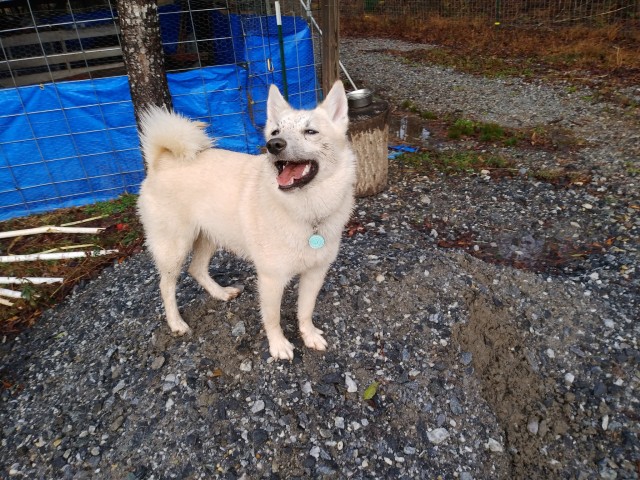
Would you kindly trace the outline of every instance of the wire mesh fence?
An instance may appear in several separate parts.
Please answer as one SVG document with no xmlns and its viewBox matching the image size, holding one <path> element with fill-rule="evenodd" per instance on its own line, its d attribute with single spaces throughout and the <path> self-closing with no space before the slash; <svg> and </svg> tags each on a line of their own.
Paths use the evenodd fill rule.
<svg viewBox="0 0 640 480">
<path fill-rule="evenodd" d="M 121 40 L 115 0 L 102 0 L 55 2 L 29 1 L 0 3 L 0 182 L 0 220 L 65 206 L 79 205 L 112 198 L 124 192 L 136 192 L 144 174 L 130 94 L 121 54 Z M 321 95 L 319 78 L 321 61 L 320 43 L 315 20 L 319 15 L 318 5 L 310 0 L 281 0 L 284 54 L 281 59 L 273 0 L 198 0 L 164 1 L 159 1 L 159 20 L 170 89 L 175 110 L 210 124 L 209 130 L 221 147 L 254 153 L 259 150 L 265 117 L 268 86 L 274 82 L 283 90 L 285 73 L 290 103 L 299 108 L 313 107 Z"/>
<path fill-rule="evenodd" d="M 348 19 L 365 15 L 375 15 L 391 19 L 408 18 L 420 22 L 435 16 L 450 18 L 484 18 L 490 21 L 519 26 L 564 25 L 586 24 L 591 25 L 603 25 L 640 20 L 640 0 L 341 0 L 341 17 Z"/>
</svg>

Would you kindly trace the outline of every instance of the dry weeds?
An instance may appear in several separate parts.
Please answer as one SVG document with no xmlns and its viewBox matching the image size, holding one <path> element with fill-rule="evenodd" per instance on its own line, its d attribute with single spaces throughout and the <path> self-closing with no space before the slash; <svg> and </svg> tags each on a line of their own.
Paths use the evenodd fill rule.
<svg viewBox="0 0 640 480">
<path fill-rule="evenodd" d="M 427 21 L 417 21 L 409 17 L 394 19 L 381 16 L 366 15 L 359 18 L 344 18 L 341 23 L 341 34 L 347 36 L 377 36 L 397 38 L 438 46 L 434 51 L 423 53 L 421 59 L 475 73 L 500 75 L 521 74 L 532 74 L 588 81 L 598 80 L 606 86 L 617 85 L 629 86 L 640 83 L 640 29 L 629 25 L 611 25 L 599 27 L 576 26 L 527 28 L 523 27 L 496 26 L 484 19 L 451 19 L 434 16 Z"/>
</svg>

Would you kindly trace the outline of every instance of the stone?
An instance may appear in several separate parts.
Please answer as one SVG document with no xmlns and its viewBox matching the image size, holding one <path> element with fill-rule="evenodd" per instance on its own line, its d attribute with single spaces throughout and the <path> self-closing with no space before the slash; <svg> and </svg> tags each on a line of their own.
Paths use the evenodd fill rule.
<svg viewBox="0 0 640 480">
<path fill-rule="evenodd" d="M 155 357 L 151 365 L 151 369 L 154 370 L 158 370 L 164 365 L 165 361 L 165 360 L 164 356 L 157 356 L 159 357 Z"/>
<path fill-rule="evenodd" d="M 463 409 L 461 404 L 457 397 L 455 395 L 451 395 L 449 399 L 449 405 L 451 412 L 455 415 L 459 415 L 463 413 Z"/>
<path fill-rule="evenodd" d="M 461 362 L 465 365 L 469 365 L 472 361 L 473 356 L 471 352 L 462 352 L 461 357 Z"/>
<path fill-rule="evenodd" d="M 354 393 L 358 391 L 358 388 L 356 383 L 351 377 L 348 373 L 346 374 L 345 375 L 345 383 L 347 388 L 347 392 L 350 393 Z"/>
<path fill-rule="evenodd" d="M 429 432 L 427 432 L 427 436 L 430 442 L 435 444 L 439 444 L 443 442 L 448 439 L 450 435 L 447 429 L 443 428 L 437 428 Z"/>
<path fill-rule="evenodd" d="M 265 409 L 265 402 L 262 400 L 258 400 L 256 401 L 255 401 L 251 408 L 252 413 L 258 413 Z"/>
<path fill-rule="evenodd" d="M 240 321 L 234 325 L 231 332 L 232 336 L 237 337 L 244 335 L 246 332 L 246 330 L 244 322 Z"/>
<path fill-rule="evenodd" d="M 109 429 L 113 432 L 117 431 L 122 425 L 124 423 L 125 417 L 121 415 L 120 415 L 110 424 Z"/>
<path fill-rule="evenodd" d="M 244 372 L 248 372 L 252 371 L 253 366 L 252 364 L 252 360 L 249 358 L 245 358 L 241 363 L 239 369 Z"/>
<path fill-rule="evenodd" d="M 492 452 L 499 453 L 503 452 L 504 450 L 503 446 L 496 440 L 490 437 L 485 445 L 486 448 Z"/>
</svg>

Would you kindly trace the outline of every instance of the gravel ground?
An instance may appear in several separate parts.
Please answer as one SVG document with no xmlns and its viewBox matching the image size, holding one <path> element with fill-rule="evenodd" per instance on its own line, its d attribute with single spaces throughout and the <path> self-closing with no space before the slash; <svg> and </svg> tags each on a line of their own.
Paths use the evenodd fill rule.
<svg viewBox="0 0 640 480">
<path fill-rule="evenodd" d="M 19 478 L 117 478 L 126 480 L 172 478 L 520 478 L 638 478 L 640 461 L 639 420 L 638 272 L 639 190 L 629 165 L 639 168 L 638 119 L 614 105 L 585 101 L 586 92 L 568 93 L 565 87 L 508 79 L 487 80 L 433 67 L 408 63 L 385 51 L 425 47 L 386 40 L 344 40 L 341 57 L 352 75 L 396 104 L 409 97 L 420 108 L 513 126 L 561 125 L 588 142 L 576 151 L 488 147 L 516 159 L 521 175 L 502 179 L 483 174 L 452 177 L 422 173 L 391 161 L 389 187 L 383 194 L 358 201 L 355 218 L 363 228 L 348 237 L 317 301 L 316 320 L 331 345 L 325 354 L 305 349 L 296 334 L 294 284 L 284 298 L 283 319 L 285 333 L 297 347 L 293 362 L 271 362 L 257 311 L 254 270 L 248 265 L 222 253 L 214 258 L 211 271 L 222 284 L 244 283 L 245 293 L 228 304 L 212 300 L 185 274 L 179 286 L 179 303 L 194 332 L 190 338 L 171 338 L 162 316 L 157 274 L 145 252 L 111 268 L 44 316 L 36 327 L 2 343 L 0 377 L 5 384 L 0 394 L 0 476 Z M 543 165 L 564 165 L 568 154 L 575 168 L 590 172 L 592 183 L 561 188 L 531 179 L 526 170 Z M 564 257 L 550 265 L 548 245 L 564 246 Z M 454 149 L 453 143 L 431 137 L 429 148 Z M 462 251 L 437 246 L 470 238 Z M 375 381 L 377 393 L 367 401 L 362 396 Z M 469 141 L 455 144 L 455 148 L 478 148 Z"/>
</svg>

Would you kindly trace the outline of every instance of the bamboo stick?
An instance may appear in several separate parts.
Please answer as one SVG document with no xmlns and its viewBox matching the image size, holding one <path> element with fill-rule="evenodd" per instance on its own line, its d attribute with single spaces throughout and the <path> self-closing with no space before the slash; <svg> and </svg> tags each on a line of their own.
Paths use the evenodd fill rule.
<svg viewBox="0 0 640 480">
<path fill-rule="evenodd" d="M 101 256 L 119 252 L 117 250 L 101 250 L 97 251 L 75 252 L 44 253 L 18 255 L 0 256 L 0 263 L 7 263 L 27 261 L 56 260 Z"/>
<path fill-rule="evenodd" d="M 39 252 L 40 253 L 53 253 L 55 252 L 68 250 L 75 249 L 91 248 L 95 247 L 99 247 L 98 245 L 94 244 L 83 244 L 79 245 L 75 245 L 63 246 L 50 249 L 45 251 Z"/>
<path fill-rule="evenodd" d="M 61 277 L 0 277 L 0 284 L 41 284 L 62 283 L 65 279 Z"/>
<path fill-rule="evenodd" d="M 90 221 L 102 219 L 107 217 L 107 215 L 100 215 L 98 216 L 97 216 L 72 222 L 65 223 L 60 225 L 62 227 L 68 227 L 84 223 L 90 222 Z"/>
<path fill-rule="evenodd" d="M 81 233 L 94 234 L 99 233 L 105 228 L 81 227 L 69 227 L 47 226 L 4 232 L 0 232 L 0 238 L 7 238 L 46 233 Z"/>
</svg>

